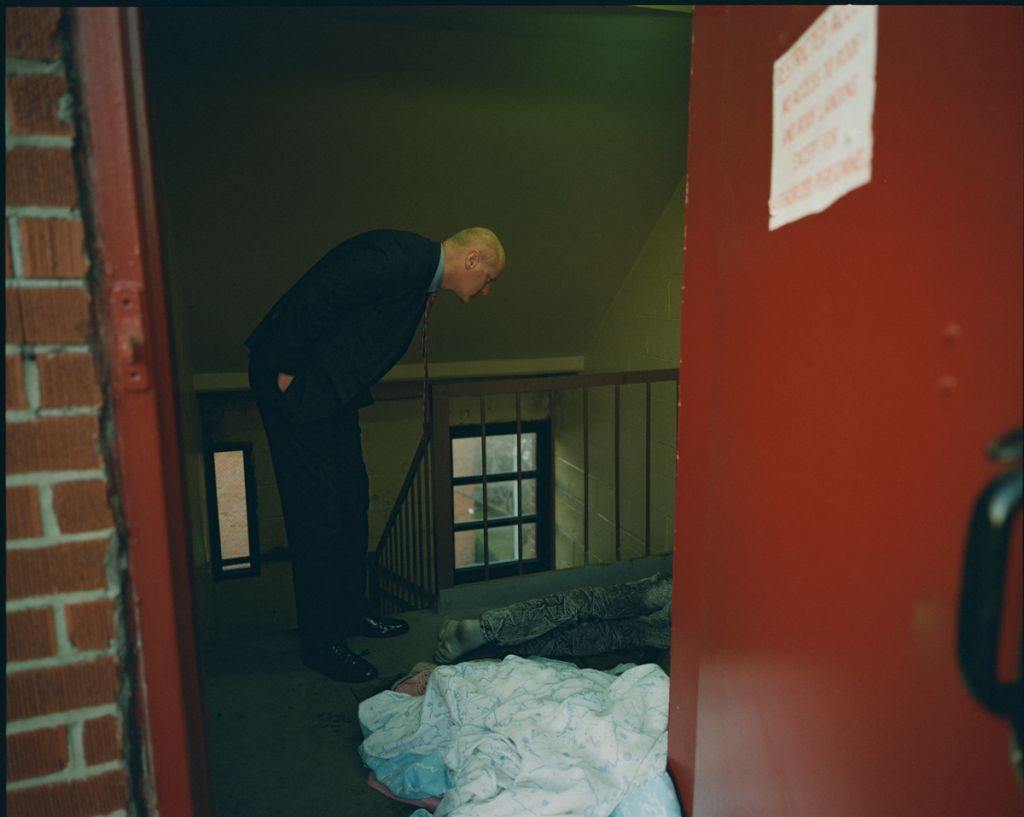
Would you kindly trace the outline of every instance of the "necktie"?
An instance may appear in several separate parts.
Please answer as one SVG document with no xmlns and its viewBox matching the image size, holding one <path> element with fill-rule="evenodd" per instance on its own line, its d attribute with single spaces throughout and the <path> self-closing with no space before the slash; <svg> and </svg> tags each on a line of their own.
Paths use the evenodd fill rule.
<svg viewBox="0 0 1024 817">
<path fill-rule="evenodd" d="M 424 308 L 421 332 L 421 351 L 424 371 L 423 380 L 422 411 L 424 431 L 426 433 L 428 426 L 428 386 L 429 380 L 427 350 L 428 326 L 429 313 L 436 296 L 436 292 L 429 295 Z"/>
</svg>

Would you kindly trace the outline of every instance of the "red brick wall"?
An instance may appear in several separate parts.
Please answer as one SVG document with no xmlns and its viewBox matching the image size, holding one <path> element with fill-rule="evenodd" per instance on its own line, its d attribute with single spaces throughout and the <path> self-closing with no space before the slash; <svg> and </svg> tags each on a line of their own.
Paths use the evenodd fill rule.
<svg viewBox="0 0 1024 817">
<path fill-rule="evenodd" d="M 5 228 L 6 344 L 6 456 L 7 814 L 13 817 L 92 817 L 132 812 L 126 757 L 124 650 L 118 541 L 108 495 L 110 485 L 101 447 L 100 420 L 103 396 L 94 359 L 97 333 L 91 311 L 93 291 L 73 159 L 74 132 L 63 43 L 68 11 L 54 8 L 18 8 L 6 10 L 6 213 Z"/>
</svg>

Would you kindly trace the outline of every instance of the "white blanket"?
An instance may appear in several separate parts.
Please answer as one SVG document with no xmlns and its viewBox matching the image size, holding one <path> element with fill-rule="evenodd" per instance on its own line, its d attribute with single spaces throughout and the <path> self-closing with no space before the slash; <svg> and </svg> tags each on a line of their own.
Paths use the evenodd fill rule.
<svg viewBox="0 0 1024 817">
<path fill-rule="evenodd" d="M 415 697 L 387 690 L 361 703 L 358 715 L 366 738 L 359 751 L 369 766 L 398 758 L 443 756 L 450 784 L 435 815 L 457 817 L 609 817 L 623 797 L 666 769 L 668 677 L 653 663 L 606 673 L 548 659 L 510 656 L 500 662 L 478 661 L 436 668 L 424 696 Z"/>
</svg>

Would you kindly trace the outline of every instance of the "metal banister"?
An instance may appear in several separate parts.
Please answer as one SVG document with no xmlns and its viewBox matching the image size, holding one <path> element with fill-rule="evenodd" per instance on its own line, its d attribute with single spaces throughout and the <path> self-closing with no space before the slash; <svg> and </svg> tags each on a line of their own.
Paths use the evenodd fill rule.
<svg viewBox="0 0 1024 817">
<path fill-rule="evenodd" d="M 614 453 L 614 559 L 622 560 L 620 463 L 622 455 L 620 428 L 622 420 L 620 388 L 627 385 L 644 385 L 643 491 L 645 554 L 651 556 L 651 384 L 678 380 L 677 368 L 651 370 L 501 379 L 484 379 L 433 384 L 429 388 L 430 417 L 370 561 L 371 600 L 378 613 L 427 607 L 435 601 L 440 591 L 455 586 L 455 553 L 452 484 L 452 463 L 450 405 L 453 398 L 474 397 L 479 399 L 481 424 L 485 426 L 484 399 L 492 395 L 514 395 L 517 436 L 521 421 L 520 394 L 535 392 L 549 395 L 552 429 L 555 421 L 555 395 L 563 391 L 582 392 L 583 482 L 583 510 L 582 519 L 584 564 L 590 564 L 589 519 L 590 515 L 589 392 L 593 388 L 614 387 L 613 437 L 610 446 Z M 551 473 L 551 525 L 554 526 L 555 480 Z M 487 552 L 485 543 L 484 576 L 489 579 Z M 520 550 L 518 573 L 522 573 L 523 554 Z M 570 431 L 559 420 L 560 431 Z"/>
</svg>

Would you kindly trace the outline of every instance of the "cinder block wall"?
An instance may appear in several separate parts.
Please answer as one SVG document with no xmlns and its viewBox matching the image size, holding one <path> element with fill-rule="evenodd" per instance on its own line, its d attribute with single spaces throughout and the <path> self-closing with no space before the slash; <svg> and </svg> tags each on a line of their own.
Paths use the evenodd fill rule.
<svg viewBox="0 0 1024 817">
<path fill-rule="evenodd" d="M 588 390 L 589 461 L 584 461 L 583 398 L 581 389 L 559 393 L 556 399 L 555 448 L 556 533 L 556 567 L 565 568 L 614 563 L 616 559 L 614 388 L 602 386 Z M 619 523 L 620 559 L 627 560 L 645 556 L 647 536 L 647 506 L 645 490 L 646 423 L 645 388 L 642 384 L 620 387 L 620 473 L 618 517 Z M 670 553 L 673 540 L 673 494 L 675 459 L 675 383 L 652 383 L 651 439 L 650 554 Z M 585 498 L 590 508 L 585 531 L 583 510 Z M 588 489 L 585 497 L 584 481 L 586 468 Z M 584 552 L 584 539 L 590 552 Z"/>
<path fill-rule="evenodd" d="M 130 785 L 126 757 L 126 689 L 122 674 L 125 641 L 121 609 L 121 557 L 108 496 L 110 482 L 101 447 L 102 394 L 94 358 L 97 330 L 91 310 L 93 292 L 73 160 L 74 134 L 62 35 L 68 20 L 60 8 L 6 9 L 6 129 L 5 312 L 6 462 L 7 814 L 13 817 L 55 817 L 128 814 Z"/>
<path fill-rule="evenodd" d="M 677 187 L 586 348 L 584 372 L 634 371 L 667 368 L 678 369 L 685 184 L 685 176 Z M 559 568 L 584 565 L 584 470 L 582 393 L 560 394 L 556 409 L 559 420 L 555 440 L 556 520 L 556 553 Z M 615 562 L 615 462 L 614 389 L 604 387 L 591 390 L 588 406 L 589 508 L 586 531 L 590 565 Z M 645 496 L 646 417 L 644 387 L 631 385 L 620 390 L 620 496 L 618 513 L 622 559 L 644 556 L 647 534 L 647 512 Z M 651 443 L 650 547 L 652 555 L 670 552 L 673 545 L 677 394 L 675 383 L 652 384 Z"/>
</svg>

